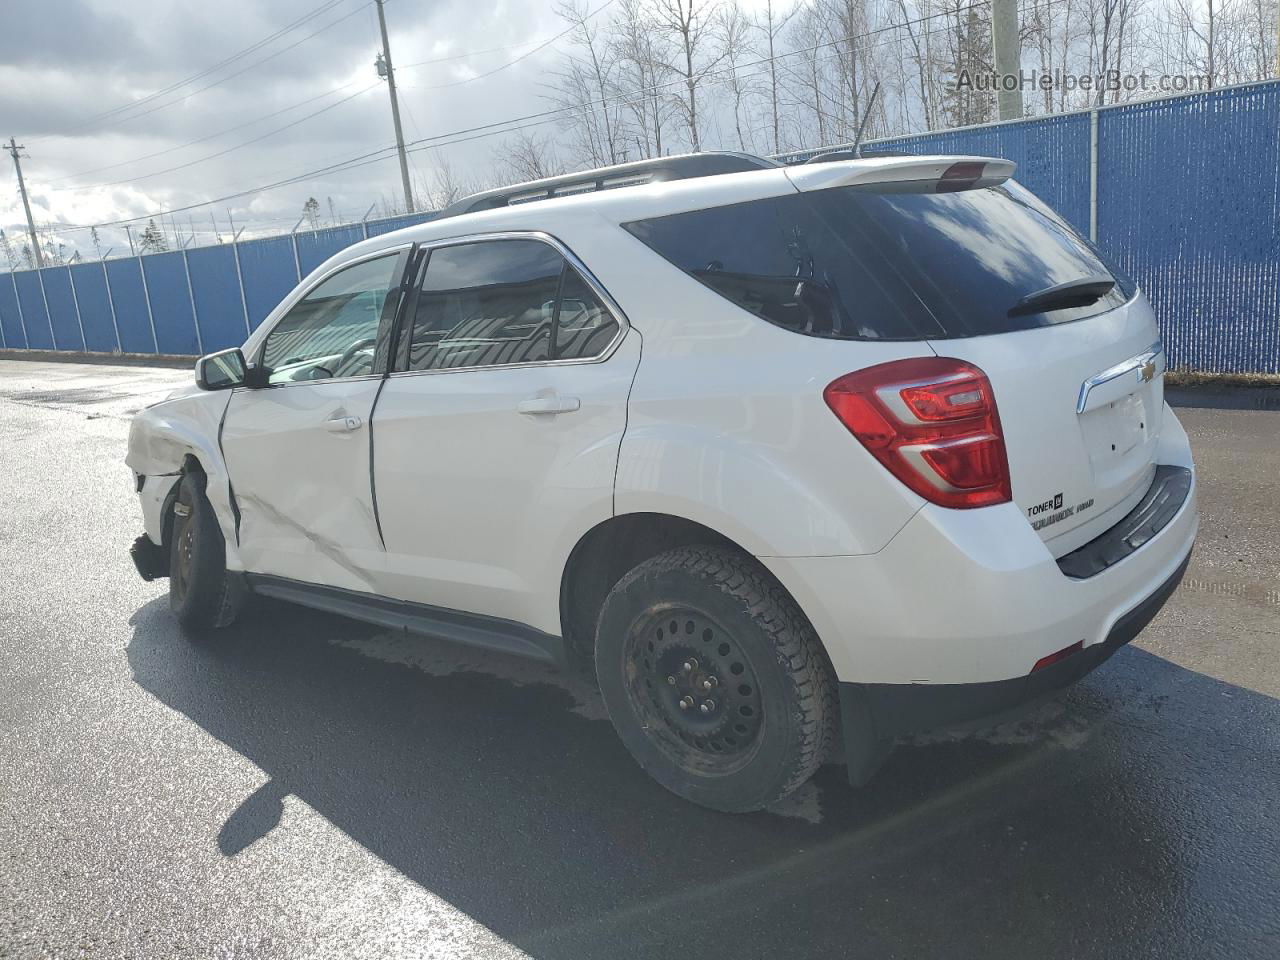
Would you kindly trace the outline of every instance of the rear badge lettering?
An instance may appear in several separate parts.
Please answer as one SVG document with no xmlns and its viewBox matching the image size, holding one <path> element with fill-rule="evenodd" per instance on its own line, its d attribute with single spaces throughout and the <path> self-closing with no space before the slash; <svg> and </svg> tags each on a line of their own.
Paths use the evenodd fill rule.
<svg viewBox="0 0 1280 960">
<path fill-rule="evenodd" d="M 1049 499 L 1034 505 L 1027 510 L 1028 517 L 1035 517 L 1048 512 L 1061 509 L 1063 505 L 1064 494 L 1059 492 Z"/>
<path fill-rule="evenodd" d="M 1032 521 L 1032 528 L 1037 531 L 1092 508 L 1094 504 L 1093 497 L 1074 506 L 1062 507 L 1063 501 L 1063 493 L 1058 493 L 1052 499 L 1033 506 L 1027 510 L 1028 518 L 1040 516 Z M 1042 516 L 1050 510 L 1055 511 Z"/>
</svg>

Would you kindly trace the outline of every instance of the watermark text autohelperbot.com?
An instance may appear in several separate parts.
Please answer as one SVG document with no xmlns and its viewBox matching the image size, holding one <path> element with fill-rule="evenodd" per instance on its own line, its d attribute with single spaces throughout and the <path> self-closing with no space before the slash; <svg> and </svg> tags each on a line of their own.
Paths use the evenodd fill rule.
<svg viewBox="0 0 1280 960">
<path fill-rule="evenodd" d="M 977 92 L 1046 91 L 1127 92 L 1174 93 L 1211 89 L 1210 77 L 1202 75 L 1178 75 L 1143 73 L 1135 74 L 1109 70 L 1095 74 L 1077 74 L 1059 70 L 1043 71 L 1033 69 L 1010 73 L 960 71 L 955 80 L 956 90 Z"/>
</svg>

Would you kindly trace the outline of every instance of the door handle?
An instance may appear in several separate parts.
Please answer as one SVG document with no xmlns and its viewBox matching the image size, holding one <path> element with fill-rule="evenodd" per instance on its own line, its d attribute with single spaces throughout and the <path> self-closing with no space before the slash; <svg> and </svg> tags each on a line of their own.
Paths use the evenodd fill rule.
<svg viewBox="0 0 1280 960">
<path fill-rule="evenodd" d="M 534 397 L 521 401 L 517 407 L 518 413 L 532 415 L 551 415 L 572 412 L 579 410 L 581 405 L 579 398 L 573 397 L 551 396 L 547 397 Z"/>
<path fill-rule="evenodd" d="M 358 416 L 340 416 L 329 419 L 325 423 L 325 429 L 330 432 L 335 433 L 351 432 L 359 429 L 362 425 L 362 419 Z"/>
</svg>

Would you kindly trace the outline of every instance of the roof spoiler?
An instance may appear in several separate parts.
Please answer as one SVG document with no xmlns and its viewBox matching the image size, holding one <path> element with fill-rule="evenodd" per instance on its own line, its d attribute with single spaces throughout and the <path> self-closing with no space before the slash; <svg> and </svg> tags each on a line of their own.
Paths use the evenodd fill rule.
<svg viewBox="0 0 1280 960">
<path fill-rule="evenodd" d="M 786 174 L 798 191 L 805 192 L 842 187 L 854 187 L 898 183 L 936 183 L 934 192 L 947 192 L 999 185 L 1013 175 L 1017 164 L 1005 159 L 971 156 L 914 156 L 869 158 L 858 160 L 841 160 L 786 168 Z"/>
</svg>

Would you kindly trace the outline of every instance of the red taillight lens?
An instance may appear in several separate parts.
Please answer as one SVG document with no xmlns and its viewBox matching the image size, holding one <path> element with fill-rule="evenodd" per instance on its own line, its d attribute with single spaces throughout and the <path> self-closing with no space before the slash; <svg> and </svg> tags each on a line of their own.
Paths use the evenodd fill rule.
<svg viewBox="0 0 1280 960">
<path fill-rule="evenodd" d="M 973 365 L 951 358 L 927 357 L 890 362 L 840 377 L 824 389 L 824 400 L 840 420 L 885 467 L 912 490 L 938 505 L 960 508 L 982 507 L 1011 500 L 1011 488 L 1007 457 L 992 387 L 986 375 Z"/>
</svg>

